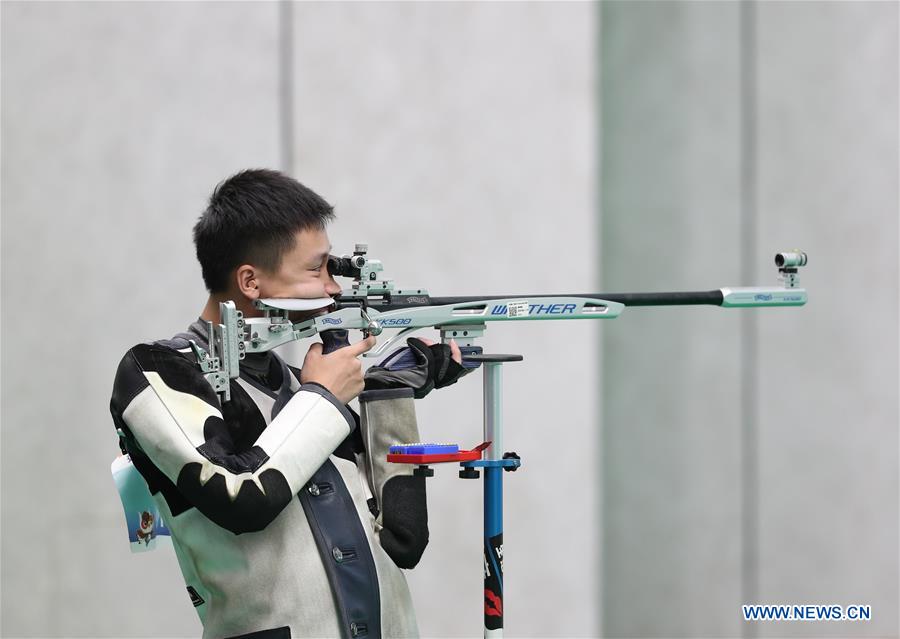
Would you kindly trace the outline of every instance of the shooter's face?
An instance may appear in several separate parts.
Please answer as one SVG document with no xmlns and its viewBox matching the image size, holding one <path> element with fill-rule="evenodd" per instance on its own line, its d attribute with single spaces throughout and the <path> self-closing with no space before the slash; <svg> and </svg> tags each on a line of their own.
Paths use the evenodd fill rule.
<svg viewBox="0 0 900 639">
<path fill-rule="evenodd" d="M 340 293 L 341 288 L 329 273 L 327 267 L 327 260 L 332 246 L 325 230 L 303 230 L 296 234 L 294 248 L 284 254 L 279 268 L 274 272 L 258 269 L 240 284 L 246 295 L 252 299 L 279 298 L 312 299 L 333 296 Z M 305 313 L 291 313 L 291 321 L 298 321 L 317 314 L 323 311 L 314 311 Z M 240 280 L 240 268 L 238 275 Z"/>
</svg>

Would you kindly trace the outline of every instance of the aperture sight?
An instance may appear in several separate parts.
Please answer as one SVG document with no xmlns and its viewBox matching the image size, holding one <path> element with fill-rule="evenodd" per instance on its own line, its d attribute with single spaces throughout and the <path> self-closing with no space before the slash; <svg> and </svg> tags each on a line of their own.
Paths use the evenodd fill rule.
<svg viewBox="0 0 900 639">
<path fill-rule="evenodd" d="M 796 288 L 799 283 L 797 272 L 799 267 L 807 265 L 808 258 L 806 253 L 795 249 L 790 252 L 783 252 L 775 254 L 775 264 L 778 268 L 780 276 L 786 288 Z"/>
</svg>

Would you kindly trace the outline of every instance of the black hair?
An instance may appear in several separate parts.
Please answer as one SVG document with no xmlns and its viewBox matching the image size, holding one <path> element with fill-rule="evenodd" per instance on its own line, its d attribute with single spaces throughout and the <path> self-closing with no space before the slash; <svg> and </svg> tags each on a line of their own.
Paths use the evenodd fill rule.
<svg viewBox="0 0 900 639">
<path fill-rule="evenodd" d="M 238 265 L 248 263 L 271 272 L 277 270 L 285 253 L 293 249 L 296 232 L 309 229 L 321 229 L 334 218 L 333 207 L 317 194 L 292 178 L 277 171 L 265 169 L 244 170 L 219 183 L 211 195 L 208 206 L 193 228 L 193 237 L 205 284 L 210 294 L 227 291 L 229 276 Z"/>
</svg>

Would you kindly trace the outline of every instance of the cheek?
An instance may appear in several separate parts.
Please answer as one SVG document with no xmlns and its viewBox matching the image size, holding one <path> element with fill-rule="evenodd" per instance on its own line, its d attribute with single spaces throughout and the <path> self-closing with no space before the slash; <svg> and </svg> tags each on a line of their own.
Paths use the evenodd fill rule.
<svg viewBox="0 0 900 639">
<path fill-rule="evenodd" d="M 307 298 L 326 296 L 324 291 L 325 285 L 324 280 L 311 273 L 308 276 L 298 277 L 290 281 L 282 281 L 278 283 L 277 290 L 273 291 L 273 296 L 282 297 Z"/>
</svg>

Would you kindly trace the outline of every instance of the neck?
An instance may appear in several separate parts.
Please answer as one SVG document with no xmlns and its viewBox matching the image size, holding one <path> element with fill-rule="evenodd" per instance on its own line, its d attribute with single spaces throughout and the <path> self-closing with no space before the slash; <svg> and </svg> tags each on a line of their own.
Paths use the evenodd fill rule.
<svg viewBox="0 0 900 639">
<path fill-rule="evenodd" d="M 217 324 L 220 320 L 219 305 L 221 302 L 232 301 L 235 303 L 236 309 L 242 313 L 244 317 L 257 317 L 263 314 L 252 305 L 252 301 L 239 294 L 227 293 L 221 294 L 211 294 L 208 299 L 201 313 L 200 318 L 205 321 L 211 321 Z"/>
</svg>

